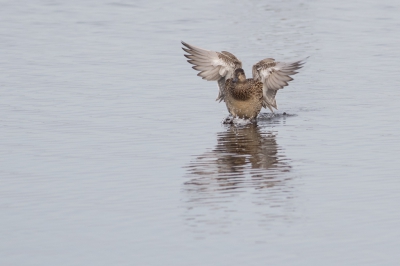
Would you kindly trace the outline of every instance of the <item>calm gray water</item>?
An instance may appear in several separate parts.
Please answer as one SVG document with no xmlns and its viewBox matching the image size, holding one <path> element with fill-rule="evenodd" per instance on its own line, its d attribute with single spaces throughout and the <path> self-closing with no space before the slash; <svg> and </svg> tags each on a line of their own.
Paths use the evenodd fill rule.
<svg viewBox="0 0 400 266">
<path fill-rule="evenodd" d="M 81 1 L 9 1 L 1 1 L 0 18 L 0 265 L 314 265 L 397 265 L 400 260 L 400 179 L 400 118 L 400 48 L 400 3 L 394 0 L 370 1 L 210 1 L 125 1 L 121 0 Z M 306 65 L 288 87 L 278 93 L 278 113 L 272 120 L 264 109 L 257 125 L 242 127 L 226 126 L 220 123 L 228 114 L 225 106 L 214 101 L 218 93 L 216 82 L 202 81 L 186 62 L 180 44 L 181 40 L 211 50 L 228 50 L 240 58 L 249 76 L 251 65 L 266 57 L 287 60 L 310 57 Z"/>
</svg>

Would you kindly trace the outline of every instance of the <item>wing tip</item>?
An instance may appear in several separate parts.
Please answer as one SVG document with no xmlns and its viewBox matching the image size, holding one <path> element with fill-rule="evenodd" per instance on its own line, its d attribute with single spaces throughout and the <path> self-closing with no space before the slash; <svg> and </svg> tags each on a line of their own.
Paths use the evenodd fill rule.
<svg viewBox="0 0 400 266">
<path fill-rule="evenodd" d="M 190 50 L 193 50 L 193 47 L 189 44 L 183 41 L 181 41 L 181 44 L 185 47 L 187 48 L 182 48 L 184 47 L 181 48 L 186 52 L 191 53 L 187 51 L 188 50 L 192 51 Z M 184 49 L 188 49 L 186 50 Z"/>
</svg>

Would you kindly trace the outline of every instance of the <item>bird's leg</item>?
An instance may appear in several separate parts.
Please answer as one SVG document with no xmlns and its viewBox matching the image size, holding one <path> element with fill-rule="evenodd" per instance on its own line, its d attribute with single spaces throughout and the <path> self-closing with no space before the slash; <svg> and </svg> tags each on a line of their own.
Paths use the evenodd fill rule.
<svg viewBox="0 0 400 266">
<path fill-rule="evenodd" d="M 227 116 L 223 122 L 223 124 L 232 124 L 233 122 L 233 118 L 230 114 L 228 117 Z"/>
</svg>

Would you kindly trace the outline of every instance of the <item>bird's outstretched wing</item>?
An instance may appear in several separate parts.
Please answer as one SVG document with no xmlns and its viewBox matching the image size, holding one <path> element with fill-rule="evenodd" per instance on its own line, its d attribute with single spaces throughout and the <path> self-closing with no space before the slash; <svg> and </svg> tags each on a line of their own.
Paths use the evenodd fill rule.
<svg viewBox="0 0 400 266">
<path fill-rule="evenodd" d="M 182 44 L 186 47 L 182 48 L 187 54 L 183 55 L 190 60 L 187 61 L 195 66 L 191 68 L 201 72 L 197 74 L 204 79 L 210 81 L 218 81 L 219 90 L 219 94 L 216 100 L 220 101 L 224 100 L 225 81 L 230 78 L 232 78 L 235 70 L 242 67 L 242 62 L 239 60 L 232 54 L 226 51 L 218 52 L 206 50 L 186 43 L 182 41 Z"/>
<path fill-rule="evenodd" d="M 267 58 L 260 61 L 254 65 L 252 69 L 253 79 L 259 81 L 263 83 L 263 107 L 268 108 L 273 112 L 273 108 L 277 109 L 277 106 L 275 98 L 277 91 L 285 86 L 287 86 L 289 81 L 294 80 L 289 76 L 297 74 L 296 70 L 299 70 L 304 64 L 306 59 L 301 60 L 289 63 L 278 62 L 271 58 Z"/>
</svg>

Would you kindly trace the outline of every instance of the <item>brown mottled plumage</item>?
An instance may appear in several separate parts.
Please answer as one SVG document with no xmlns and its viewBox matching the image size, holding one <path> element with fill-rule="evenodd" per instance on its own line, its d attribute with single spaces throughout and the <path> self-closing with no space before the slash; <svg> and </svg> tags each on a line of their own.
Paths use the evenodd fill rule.
<svg viewBox="0 0 400 266">
<path fill-rule="evenodd" d="M 225 95 L 224 99 L 228 110 L 232 116 L 237 117 L 248 119 L 253 119 L 257 116 L 260 111 L 262 107 L 263 93 L 263 85 L 261 82 L 250 79 L 246 79 L 244 72 L 240 67 L 239 69 L 235 70 L 233 79 L 228 79 L 225 84 Z"/>
<path fill-rule="evenodd" d="M 299 73 L 295 71 L 300 69 L 306 61 L 302 60 L 290 63 L 278 62 L 271 58 L 264 59 L 255 64 L 252 69 L 253 79 L 247 79 L 242 68 L 242 62 L 232 54 L 226 51 L 218 52 L 207 50 L 182 42 L 186 48 L 181 48 L 189 54 L 184 55 L 189 59 L 188 62 L 194 65 L 193 69 L 200 71 L 199 76 L 209 81 L 213 80 L 218 82 L 219 90 L 219 94 L 216 100 L 225 101 L 228 110 L 232 116 L 249 119 L 253 119 L 257 117 L 262 107 L 270 109 L 273 113 L 273 108 L 277 109 L 277 106 L 275 97 L 278 90 L 288 85 L 289 81 L 294 80 L 289 76 Z"/>
</svg>

